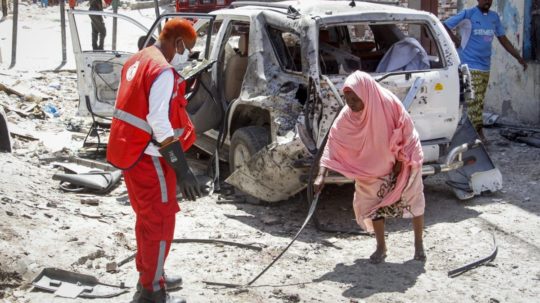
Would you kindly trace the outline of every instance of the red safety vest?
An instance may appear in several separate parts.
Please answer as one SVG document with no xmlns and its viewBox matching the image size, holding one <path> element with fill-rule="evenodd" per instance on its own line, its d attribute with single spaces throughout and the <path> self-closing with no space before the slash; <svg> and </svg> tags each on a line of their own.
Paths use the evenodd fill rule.
<svg viewBox="0 0 540 303">
<path fill-rule="evenodd" d="M 169 106 L 169 117 L 174 133 L 174 137 L 179 139 L 184 150 L 189 149 L 195 140 L 194 128 L 185 109 L 187 102 L 184 96 L 186 84 L 181 77 L 167 61 L 156 46 L 146 48 L 129 58 L 123 66 L 121 80 L 112 121 L 107 151 L 107 161 L 116 167 L 122 169 L 128 169 L 137 163 L 146 148 L 153 139 L 152 130 L 146 119 L 149 112 L 149 96 L 152 85 L 157 77 L 164 71 L 168 69 L 173 70 L 175 83 Z"/>
</svg>

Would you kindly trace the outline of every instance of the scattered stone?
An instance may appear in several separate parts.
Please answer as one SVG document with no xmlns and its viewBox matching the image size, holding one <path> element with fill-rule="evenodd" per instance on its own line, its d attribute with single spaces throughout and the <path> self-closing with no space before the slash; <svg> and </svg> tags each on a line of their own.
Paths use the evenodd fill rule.
<svg viewBox="0 0 540 303">
<path fill-rule="evenodd" d="M 52 218 L 53 216 L 53 215 L 46 213 L 44 213 L 44 216 L 48 218 Z"/>
<path fill-rule="evenodd" d="M 3 197 L 2 196 L 1 201 L 8 203 L 14 202 L 12 201 L 14 200 L 8 197 Z"/>
<path fill-rule="evenodd" d="M 244 288 L 240 289 L 238 289 L 233 291 L 232 294 L 235 295 L 242 294 L 240 293 L 245 293 L 249 292 L 249 290 Z"/>
<path fill-rule="evenodd" d="M 52 208 L 57 208 L 57 204 L 53 202 L 47 202 L 46 206 Z"/>
<path fill-rule="evenodd" d="M 6 211 L 6 214 L 9 216 L 13 216 L 14 214 L 14 213 L 10 211 Z"/>
<path fill-rule="evenodd" d="M 98 212 L 87 210 L 81 210 L 80 213 L 83 216 L 88 218 L 92 218 L 97 219 L 102 218 L 102 215 Z"/>
<path fill-rule="evenodd" d="M 118 271 L 118 266 L 116 262 L 110 262 L 106 264 L 106 272 L 113 273 Z"/>
<path fill-rule="evenodd" d="M 272 295 L 269 297 L 273 297 L 272 296 L 280 299 L 284 301 L 285 302 L 290 302 L 294 303 L 299 302 L 301 301 L 300 296 L 297 294 L 286 294 L 280 289 L 276 289 L 272 291 Z"/>
<path fill-rule="evenodd" d="M 52 82 L 47 86 L 50 88 L 57 89 L 55 90 L 60 90 L 61 86 L 60 83 L 55 81 L 56 82 Z"/>
<path fill-rule="evenodd" d="M 99 199 L 95 198 L 84 198 L 82 199 L 81 200 L 81 204 L 83 204 L 93 206 L 98 206 L 100 202 Z"/>
<path fill-rule="evenodd" d="M 91 266 L 92 266 L 92 262 L 90 261 L 97 259 L 97 258 L 101 258 L 105 256 L 105 254 L 104 250 L 100 249 L 98 249 L 98 250 L 86 256 L 80 257 L 77 262 L 80 265 L 82 265 L 88 262 L 90 265 Z M 91 268 L 93 267 L 88 267 Z"/>
<path fill-rule="evenodd" d="M 77 237 L 73 237 L 71 238 L 66 242 L 73 242 L 78 241 L 78 238 Z"/>
<path fill-rule="evenodd" d="M 264 224 L 268 225 L 272 225 L 276 224 L 280 222 L 280 218 L 276 216 L 270 215 L 265 215 L 263 216 L 262 216 L 261 220 Z"/>
</svg>

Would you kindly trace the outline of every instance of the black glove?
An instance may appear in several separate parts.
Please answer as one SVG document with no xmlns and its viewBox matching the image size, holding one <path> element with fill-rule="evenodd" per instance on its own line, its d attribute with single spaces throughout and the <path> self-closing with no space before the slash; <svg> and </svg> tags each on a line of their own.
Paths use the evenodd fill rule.
<svg viewBox="0 0 540 303">
<path fill-rule="evenodd" d="M 177 182 L 180 188 L 180 190 L 184 198 L 194 201 L 198 197 L 202 197 L 199 184 L 195 176 L 189 167 L 182 148 L 181 144 L 177 139 L 158 149 L 160 153 L 171 167 L 175 170 L 177 177 Z"/>
</svg>

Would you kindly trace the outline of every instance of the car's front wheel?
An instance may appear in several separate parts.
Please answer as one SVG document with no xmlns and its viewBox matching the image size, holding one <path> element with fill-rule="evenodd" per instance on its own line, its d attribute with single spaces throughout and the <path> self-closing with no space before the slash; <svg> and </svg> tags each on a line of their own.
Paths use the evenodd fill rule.
<svg viewBox="0 0 540 303">
<path fill-rule="evenodd" d="M 231 173 L 246 162 L 257 152 L 269 144 L 269 136 L 268 131 L 266 128 L 259 126 L 248 126 L 237 129 L 234 133 L 232 137 L 229 152 L 229 165 Z"/>
</svg>

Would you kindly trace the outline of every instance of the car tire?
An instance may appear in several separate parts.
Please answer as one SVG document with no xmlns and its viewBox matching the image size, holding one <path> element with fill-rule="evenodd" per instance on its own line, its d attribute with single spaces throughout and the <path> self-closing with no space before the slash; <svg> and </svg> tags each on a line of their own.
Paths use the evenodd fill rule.
<svg viewBox="0 0 540 303">
<path fill-rule="evenodd" d="M 266 128 L 259 126 L 249 126 L 237 129 L 232 136 L 229 152 L 229 167 L 231 173 L 238 167 L 247 161 L 257 152 L 269 144 L 269 136 L 268 131 Z"/>
</svg>

